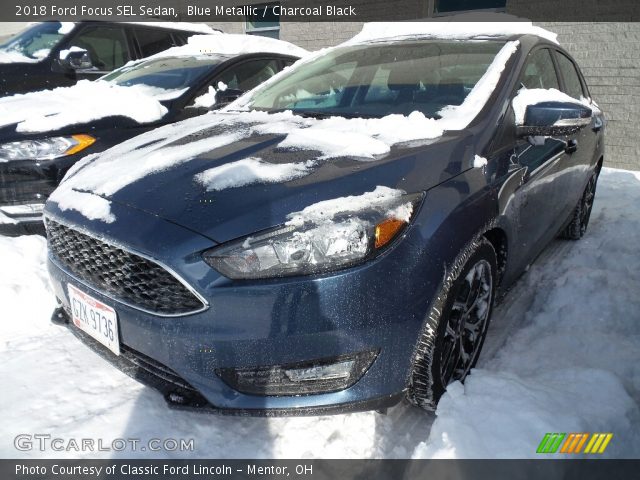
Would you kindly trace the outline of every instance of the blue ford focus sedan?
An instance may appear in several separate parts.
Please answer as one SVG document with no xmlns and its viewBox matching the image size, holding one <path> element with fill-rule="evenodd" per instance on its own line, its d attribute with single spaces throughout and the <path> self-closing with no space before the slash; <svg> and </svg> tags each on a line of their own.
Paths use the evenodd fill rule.
<svg viewBox="0 0 640 480">
<path fill-rule="evenodd" d="M 302 60 L 221 111 L 154 130 L 76 164 L 45 207 L 51 278 L 60 306 L 52 317 L 122 370 L 161 391 L 170 405 L 226 413 L 276 415 L 318 414 L 385 408 L 404 399 L 432 411 L 451 381 L 463 381 L 479 357 L 494 303 L 555 236 L 578 240 L 586 232 L 603 155 L 604 118 L 572 57 L 548 35 L 535 31 L 441 36 L 423 33 L 364 36 Z"/>
</svg>

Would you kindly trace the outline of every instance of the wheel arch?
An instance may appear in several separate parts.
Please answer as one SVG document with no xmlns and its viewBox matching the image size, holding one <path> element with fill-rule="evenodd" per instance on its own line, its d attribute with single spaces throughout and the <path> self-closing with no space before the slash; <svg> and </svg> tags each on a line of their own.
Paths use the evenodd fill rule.
<svg viewBox="0 0 640 480">
<path fill-rule="evenodd" d="M 496 253 L 498 270 L 498 286 L 499 286 L 506 270 L 508 258 L 508 241 L 507 234 L 501 227 L 494 227 L 484 233 L 483 235 L 492 245 Z"/>
</svg>

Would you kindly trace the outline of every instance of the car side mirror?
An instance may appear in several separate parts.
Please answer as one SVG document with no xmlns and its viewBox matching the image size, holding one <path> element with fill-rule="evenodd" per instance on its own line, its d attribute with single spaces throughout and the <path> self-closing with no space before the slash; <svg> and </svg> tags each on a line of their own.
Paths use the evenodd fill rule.
<svg viewBox="0 0 640 480">
<path fill-rule="evenodd" d="M 525 111 L 524 120 L 522 125 L 517 125 L 517 134 L 522 137 L 529 136 L 541 136 L 545 137 L 570 135 L 578 131 L 591 123 L 593 113 L 591 109 L 581 103 L 550 101 L 546 101 L 535 104 L 528 105 Z"/>
<path fill-rule="evenodd" d="M 245 93 L 244 91 L 236 89 L 228 88 L 224 90 L 217 90 L 216 95 L 216 101 L 212 108 L 219 108 L 229 104 L 234 101 Z"/>
<path fill-rule="evenodd" d="M 93 68 L 93 64 L 88 51 L 77 47 L 72 47 L 69 49 L 60 51 L 59 56 L 60 64 L 67 69 L 76 70 L 84 70 Z"/>
</svg>

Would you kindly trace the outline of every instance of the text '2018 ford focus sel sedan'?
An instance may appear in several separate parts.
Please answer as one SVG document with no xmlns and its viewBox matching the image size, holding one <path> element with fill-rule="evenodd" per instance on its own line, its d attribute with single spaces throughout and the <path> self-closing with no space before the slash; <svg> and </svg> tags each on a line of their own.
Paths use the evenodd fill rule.
<svg viewBox="0 0 640 480">
<path fill-rule="evenodd" d="M 464 379 L 478 359 L 495 300 L 556 235 L 580 239 L 587 226 L 603 155 L 603 119 L 574 60 L 545 31 L 532 27 L 518 34 L 490 32 L 440 36 L 414 23 L 402 33 L 369 27 L 351 41 L 303 60 L 221 111 L 154 130 L 76 165 L 50 199 L 45 209 L 51 276 L 61 307 L 54 317 L 128 373 L 159 388 L 171 404 L 229 412 L 293 414 L 384 408 L 405 398 L 431 411 L 450 382 Z"/>
</svg>

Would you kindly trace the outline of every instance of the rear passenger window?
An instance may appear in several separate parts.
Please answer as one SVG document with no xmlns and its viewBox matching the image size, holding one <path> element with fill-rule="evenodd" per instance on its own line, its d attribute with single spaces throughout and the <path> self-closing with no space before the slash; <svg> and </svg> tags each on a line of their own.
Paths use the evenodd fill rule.
<svg viewBox="0 0 640 480">
<path fill-rule="evenodd" d="M 584 96 L 581 82 L 575 66 L 571 60 L 560 52 L 558 52 L 557 57 L 560 71 L 564 81 L 565 87 L 564 92 L 573 98 L 580 99 Z"/>
<path fill-rule="evenodd" d="M 136 30 L 136 37 L 143 57 L 150 56 L 172 47 L 174 46 L 174 42 L 170 32 L 157 31 L 149 29 L 150 30 Z"/>
<path fill-rule="evenodd" d="M 534 52 L 529 58 L 521 79 L 521 84 L 528 89 L 559 89 L 559 84 L 549 49 L 541 49 Z"/>
</svg>

